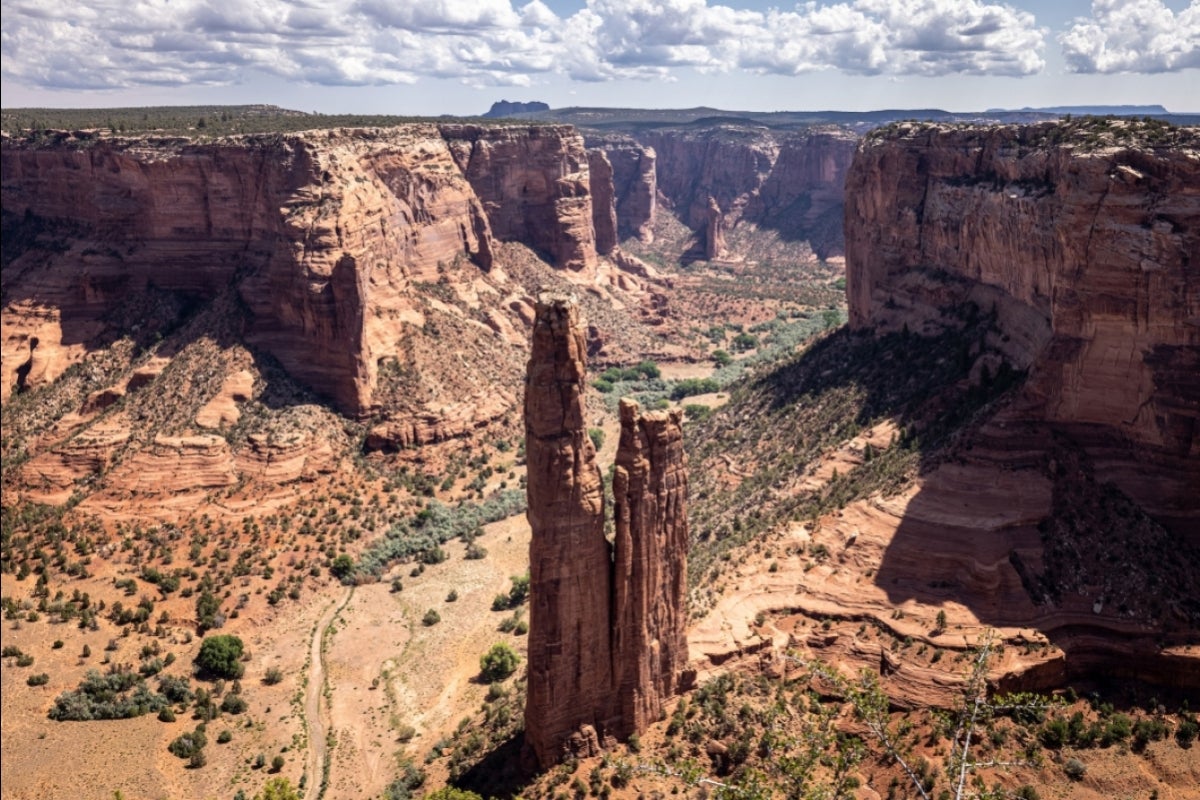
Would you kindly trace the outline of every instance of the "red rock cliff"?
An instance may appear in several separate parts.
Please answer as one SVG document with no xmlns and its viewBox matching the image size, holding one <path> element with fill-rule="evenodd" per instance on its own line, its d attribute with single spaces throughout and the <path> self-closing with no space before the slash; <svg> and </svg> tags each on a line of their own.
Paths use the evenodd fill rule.
<svg viewBox="0 0 1200 800">
<path fill-rule="evenodd" d="M 846 131 L 835 129 L 789 133 L 737 124 L 697 131 L 653 131 L 637 134 L 639 141 L 653 148 L 657 156 L 657 190 L 669 200 L 684 223 L 698 231 L 707 223 L 710 196 L 722 210 L 726 229 L 743 222 L 776 229 L 790 238 L 807 238 L 820 258 L 842 254 L 841 221 L 844 178 L 855 152 L 857 137 Z"/>
<path fill-rule="evenodd" d="M 847 180 L 846 235 L 850 322 L 856 329 L 936 326 L 942 310 L 971 300 L 986 310 L 995 307 L 1005 338 L 999 343 L 1015 366 L 1031 371 L 1023 391 L 1024 415 L 1069 430 L 1095 460 L 1098 478 L 1113 482 L 1158 519 L 1179 531 L 1200 531 L 1200 403 L 1200 281 L 1195 254 L 1200 253 L 1200 156 L 1195 128 L 1168 133 L 1174 144 L 1155 143 L 1140 123 L 1116 123 L 1133 127 L 1125 137 L 1142 145 L 1124 145 L 1110 132 L 1107 147 L 1099 131 L 1063 129 L 1048 125 L 968 129 L 908 125 L 864 140 Z"/>
<path fill-rule="evenodd" d="M 516 126 L 443 125 L 439 126 L 460 168 L 484 205 L 495 236 L 503 240 L 522 242 L 546 253 L 553 265 L 574 270 L 591 270 L 597 265 L 587 157 L 582 137 L 570 126 Z"/>
<path fill-rule="evenodd" d="M 613 175 L 612 179 L 618 226 L 619 239 L 634 237 L 645 243 L 653 242 L 653 224 L 656 211 L 657 195 L 656 153 L 653 148 L 640 144 L 631 137 L 619 134 L 589 134 L 585 140 L 589 148 L 603 151 L 609 161 Z"/>
<path fill-rule="evenodd" d="M 335 401 L 343 412 L 361 416 L 376 411 L 377 364 L 400 353 L 406 323 L 422 324 L 413 300 L 414 284 L 439 281 L 439 265 L 467 258 L 486 271 L 493 261 L 493 236 L 521 241 L 547 253 L 558 265 L 581 270 L 596 262 L 587 159 L 580 137 L 567 127 L 417 125 L 385 129 L 317 131 L 297 134 L 238 137 L 202 144 L 180 139 L 18 141 L 4 140 L 2 164 L 2 202 L 7 221 L 25 219 L 55 227 L 54 246 L 34 246 L 4 267 L 3 398 L 21 381 L 30 386 L 51 381 L 84 354 L 102 330 L 104 316 L 132 293 L 149 287 L 210 297 L 232 286 L 251 313 L 247 341 L 271 353 L 292 376 Z"/>
<path fill-rule="evenodd" d="M 623 398 L 620 405 L 621 436 L 613 478 L 615 506 L 615 564 L 614 661 L 621 737 L 643 730 L 663 716 L 664 702 L 675 694 L 688 656 L 686 634 L 687 613 L 686 592 L 688 533 L 686 504 L 688 487 L 680 410 L 641 413 L 637 403 Z"/>
</svg>

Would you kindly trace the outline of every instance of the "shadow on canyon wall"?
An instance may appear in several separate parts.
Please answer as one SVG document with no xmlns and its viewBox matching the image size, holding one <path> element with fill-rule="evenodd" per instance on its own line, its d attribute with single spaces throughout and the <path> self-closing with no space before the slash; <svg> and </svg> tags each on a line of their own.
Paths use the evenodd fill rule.
<svg viewBox="0 0 1200 800">
<path fill-rule="evenodd" d="M 924 338 L 903 332 L 877 336 L 843 329 L 818 342 L 794 360 L 757 379 L 751 389 L 768 395 L 772 415 L 805 414 L 804 407 L 853 398 L 852 421 L 864 428 L 886 417 L 895 420 L 901 432 L 891 448 L 832 481 L 802 512 L 814 516 L 896 486 L 893 473 L 915 462 L 922 486 L 907 505 L 872 580 L 896 606 L 910 600 L 935 608 L 950 601 L 966 606 L 984 625 L 1037 630 L 1066 654 L 1050 669 L 1026 676 L 1026 684 L 1009 688 L 1034 689 L 1109 678 L 1141 680 L 1182 689 L 1200 689 L 1200 675 L 1178 649 L 1200 644 L 1200 546 L 1180 528 L 1200 518 L 1200 500 L 1193 498 L 1170 519 L 1155 519 L 1094 467 L 1096 452 L 1109 464 L 1125 460 L 1128 471 L 1151 475 L 1174 467 L 1124 440 L 1118 432 L 1093 426 L 1047 424 L 1022 391 L 1024 375 L 1008 367 L 986 344 L 995 321 L 974 307 L 960 310 L 959 328 Z"/>
</svg>

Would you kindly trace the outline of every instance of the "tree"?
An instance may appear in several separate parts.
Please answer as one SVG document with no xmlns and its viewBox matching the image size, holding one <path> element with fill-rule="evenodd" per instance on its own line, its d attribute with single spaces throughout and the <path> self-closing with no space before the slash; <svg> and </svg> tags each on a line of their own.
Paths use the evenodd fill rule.
<svg viewBox="0 0 1200 800">
<path fill-rule="evenodd" d="M 947 624 L 947 616 L 944 610 L 939 610 L 936 619 L 936 624 L 935 631 L 939 634 L 945 631 Z"/>
<path fill-rule="evenodd" d="M 243 642 L 239 637 L 231 635 L 217 635 L 205 638 L 195 659 L 195 663 L 200 669 L 202 673 L 212 677 L 233 679 L 240 678 L 244 672 L 244 668 L 240 661 L 244 648 Z"/>
<path fill-rule="evenodd" d="M 197 626 L 201 633 L 209 629 L 222 626 L 224 620 L 219 618 L 220 601 L 206 586 L 197 598 L 196 604 Z"/>
<path fill-rule="evenodd" d="M 460 789 L 452 786 L 445 786 L 425 795 L 425 800 L 483 800 L 480 795 L 472 791 Z"/>
<path fill-rule="evenodd" d="M 348 555 L 344 553 L 334 558 L 331 564 L 330 569 L 331 574 L 344 583 L 348 581 L 353 576 L 354 570 L 354 560 Z"/>
<path fill-rule="evenodd" d="M 256 794 L 254 800 L 302 800 L 301 796 L 292 786 L 286 777 L 276 777 L 271 779 L 264 785 L 263 789 L 260 793 Z"/>
<path fill-rule="evenodd" d="M 480 664 L 481 668 L 481 677 L 489 683 L 504 680 L 514 673 L 520 660 L 518 655 L 507 643 L 495 643 L 481 658 Z"/>
</svg>

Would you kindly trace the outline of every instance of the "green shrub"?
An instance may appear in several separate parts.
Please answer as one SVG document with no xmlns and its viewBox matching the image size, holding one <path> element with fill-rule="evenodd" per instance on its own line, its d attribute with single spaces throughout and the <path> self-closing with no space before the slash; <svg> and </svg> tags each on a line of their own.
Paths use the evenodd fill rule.
<svg viewBox="0 0 1200 800">
<path fill-rule="evenodd" d="M 1184 719 L 1179 725 L 1175 733 L 1175 739 L 1179 746 L 1186 749 L 1191 747 L 1200 732 L 1200 725 L 1193 719 Z"/>
<path fill-rule="evenodd" d="M 46 685 L 49 681 L 49 677 L 48 673 L 40 673 L 38 674 L 30 675 L 26 680 L 27 685 L 32 686 L 41 686 Z"/>
<path fill-rule="evenodd" d="M 147 687 L 143 678 L 127 669 L 114 669 L 105 675 L 94 669 L 87 672 L 77 689 L 60 694 L 48 714 L 50 719 L 58 721 L 83 721 L 103 719 L 125 719 L 158 712 L 169 705 L 168 699 L 160 694 L 152 693 Z"/>
<path fill-rule="evenodd" d="M 248 706 L 246 700 L 237 694 L 226 694 L 220 706 L 221 711 L 232 714 L 239 714 L 244 712 Z"/>
<path fill-rule="evenodd" d="M 174 755 L 182 759 L 189 759 L 195 754 L 203 750 L 207 743 L 206 736 L 202 728 L 198 727 L 191 732 L 181 734 L 168 745 L 168 750 Z"/>
<path fill-rule="evenodd" d="M 589 437 L 595 449 L 598 451 L 602 448 L 606 438 L 604 430 L 599 428 L 589 428 L 588 433 Z"/>
<path fill-rule="evenodd" d="M 1072 757 L 1067 759 L 1064 764 L 1064 771 L 1070 780 L 1078 781 L 1083 779 L 1087 771 L 1087 767 L 1083 762 L 1076 758 Z"/>
<path fill-rule="evenodd" d="M 716 392 L 720 390 L 720 385 L 716 380 L 709 378 L 688 378 L 677 381 L 672 388 L 670 394 L 671 399 L 678 400 L 691 396 Z"/>
<path fill-rule="evenodd" d="M 490 683 L 504 680 L 514 673 L 519 662 L 519 656 L 508 644 L 501 642 L 493 645 L 481 658 L 480 664 L 481 670 L 481 678 Z"/>
<path fill-rule="evenodd" d="M 271 667 L 266 670 L 263 677 L 262 682 L 267 685 L 275 685 L 281 682 L 283 678 L 283 674 L 282 670 L 276 667 Z"/>
<path fill-rule="evenodd" d="M 342 553 L 332 560 L 330 567 L 330 573 L 344 583 L 351 581 L 355 571 L 355 566 L 354 561 L 348 554 Z"/>
<path fill-rule="evenodd" d="M 439 623 L 441 620 L 440 614 L 434 609 L 429 609 L 424 615 L 422 619 L 422 624 L 427 627 L 430 627 Z"/>
<path fill-rule="evenodd" d="M 216 635 L 205 638 L 195 659 L 195 663 L 203 675 L 218 678 L 236 679 L 243 675 L 244 667 L 240 661 L 244 648 L 242 640 L 235 635 Z"/>
<path fill-rule="evenodd" d="M 719 367 L 725 367 L 732 363 L 733 359 L 731 355 L 727 351 L 718 349 L 712 353 L 713 362 Z"/>
</svg>

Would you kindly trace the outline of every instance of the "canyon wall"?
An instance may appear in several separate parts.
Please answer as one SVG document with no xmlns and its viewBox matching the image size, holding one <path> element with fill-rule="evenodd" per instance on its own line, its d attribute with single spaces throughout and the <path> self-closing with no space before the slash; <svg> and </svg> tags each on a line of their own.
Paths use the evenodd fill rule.
<svg viewBox="0 0 1200 800">
<path fill-rule="evenodd" d="M 447 124 L 439 126 L 461 171 L 481 201 L 496 238 L 522 242 L 545 253 L 553 265 L 577 271 L 595 269 L 596 257 L 587 155 L 582 138 L 571 126 L 492 126 Z"/>
<path fill-rule="evenodd" d="M 544 253 L 558 267 L 585 271 L 596 263 L 587 155 L 580 135 L 564 126 L 483 126 L 416 124 L 387 129 L 336 130 L 229 138 L 205 144 L 182 139 L 107 139 L 63 133 L 38 141 L 4 140 L 2 166 L 2 201 L 5 220 L 3 398 L 16 387 L 47 384 L 88 351 L 106 329 L 106 318 L 137 292 L 154 289 L 209 298 L 232 287 L 249 312 L 245 340 L 273 355 L 294 378 L 333 400 L 342 412 L 358 416 L 375 413 L 379 363 L 401 351 L 406 328 L 425 323 L 413 300 L 416 284 L 438 283 L 443 265 L 469 259 L 484 273 L 492 267 L 495 240 L 522 242 Z"/>
<path fill-rule="evenodd" d="M 698 232 L 708 223 L 710 198 L 721 209 L 726 230 L 743 222 L 775 230 L 787 239 L 807 239 L 818 257 L 838 256 L 844 252 L 841 231 L 844 180 L 855 152 L 857 136 L 837 128 L 791 132 L 741 125 L 721 125 L 706 129 L 646 131 L 635 134 L 637 140 L 656 153 L 657 189 L 684 223 Z"/>
<path fill-rule="evenodd" d="M 1043 422 L 1069 434 L 1094 458 L 1098 479 L 1112 482 L 1163 523 L 1178 531 L 1200 531 L 1200 402 L 1200 275 L 1195 255 L 1200 251 L 1200 149 L 1195 129 L 1167 131 L 1134 121 L 1117 123 L 1116 131 L 1052 126 L 969 128 L 905 125 L 864 140 L 847 181 L 846 238 L 850 322 L 853 328 L 932 330 L 946 323 L 949 310 L 970 302 L 996 314 L 1003 335 L 996 343 L 1013 366 L 1030 372 L 1021 396 L 1021 418 Z"/>
<path fill-rule="evenodd" d="M 613 177 L 612 181 L 618 226 L 618 239 L 636 238 L 645 243 L 653 242 L 653 227 L 657 201 L 657 157 L 653 148 L 640 144 L 630 136 L 619 134 L 588 134 L 585 141 L 589 149 L 598 150 L 604 153 L 611 166 Z"/>
<path fill-rule="evenodd" d="M 537 761 L 544 769 L 569 756 L 596 756 L 609 741 L 639 732 L 662 716 L 664 701 L 676 692 L 687 662 L 686 621 L 687 482 L 680 411 L 641 414 L 636 403 L 621 401 L 621 435 L 614 473 L 616 536 L 611 546 L 605 537 L 602 477 L 588 433 L 584 408 L 586 341 L 575 298 L 545 293 L 538 298 L 525 397 L 528 517 L 532 531 L 530 547 L 530 619 L 525 737 Z"/>
</svg>

